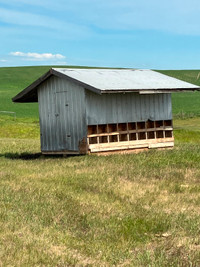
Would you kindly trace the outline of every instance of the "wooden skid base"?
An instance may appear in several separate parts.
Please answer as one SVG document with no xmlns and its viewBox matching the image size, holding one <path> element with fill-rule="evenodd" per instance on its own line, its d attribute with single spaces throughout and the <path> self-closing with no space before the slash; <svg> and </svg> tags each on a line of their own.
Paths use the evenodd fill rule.
<svg viewBox="0 0 200 267">
<path fill-rule="evenodd" d="M 96 152 L 90 153 L 90 155 L 105 156 L 116 154 L 137 154 L 145 151 L 149 151 L 149 148 L 138 148 L 136 149 L 117 150 L 113 151 L 100 152 Z M 160 150 L 173 149 L 173 147 L 160 147 L 162 148 L 158 148 L 155 150 Z"/>
<path fill-rule="evenodd" d="M 138 153 L 138 152 L 150 149 L 157 148 L 173 148 L 174 146 L 174 139 L 173 137 L 171 138 L 165 138 L 149 140 L 143 140 L 118 142 L 97 144 L 91 144 L 89 145 L 89 149 L 84 154 L 94 154 L 92 153 L 99 154 L 103 154 L 121 153 L 125 154 L 130 153 Z M 80 153 L 80 151 L 42 151 L 43 156 L 44 155 L 79 155 L 84 153 Z"/>
<path fill-rule="evenodd" d="M 79 155 L 80 154 L 79 151 L 42 151 L 41 153 L 44 155 Z"/>
<path fill-rule="evenodd" d="M 110 143 L 98 144 L 93 144 L 89 145 L 89 149 L 91 153 L 100 152 L 124 150 L 137 149 L 148 148 L 146 149 L 158 148 L 173 147 L 174 145 L 174 139 L 173 137 L 171 138 L 167 138 L 148 140 L 139 140 L 135 141 Z"/>
<path fill-rule="evenodd" d="M 120 150 L 106 151 L 100 152 L 96 152 L 90 153 L 90 155 L 105 156 L 115 154 L 136 154 L 146 151 L 150 150 L 147 148 L 139 148 L 137 149 L 132 149 Z"/>
</svg>

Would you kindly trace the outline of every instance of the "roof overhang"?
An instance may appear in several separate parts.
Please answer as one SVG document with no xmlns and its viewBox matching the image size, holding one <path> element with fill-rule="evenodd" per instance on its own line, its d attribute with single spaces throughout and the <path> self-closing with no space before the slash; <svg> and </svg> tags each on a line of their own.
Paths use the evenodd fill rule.
<svg viewBox="0 0 200 267">
<path fill-rule="evenodd" d="M 38 79 L 35 81 L 14 97 L 12 99 L 13 102 L 24 103 L 38 102 L 38 98 L 37 91 L 39 85 L 40 85 L 50 77 L 53 76 L 53 75 L 69 81 L 72 81 L 82 86 L 91 91 L 96 93 L 101 94 L 101 90 L 79 81 L 79 80 L 70 77 L 70 76 L 63 74 L 59 72 L 54 69 L 50 69 L 50 70 Z"/>
<path fill-rule="evenodd" d="M 172 89 L 156 89 L 152 90 L 146 89 L 138 90 L 132 89 L 134 90 L 129 89 L 131 90 L 109 90 L 103 91 L 102 89 L 101 94 L 102 94 L 125 93 L 138 93 L 142 95 L 143 94 L 160 94 L 176 92 L 189 92 L 200 91 L 200 87 L 199 89 L 190 88 L 178 89 L 170 88 Z"/>
<path fill-rule="evenodd" d="M 86 89 L 98 94 L 103 94 L 124 93 L 129 93 L 150 94 L 155 94 L 166 93 L 179 92 L 200 91 L 200 87 L 191 84 L 191 89 L 189 86 L 186 88 L 163 88 L 149 89 L 151 88 L 145 89 L 146 88 L 139 89 L 133 88 L 135 89 L 125 89 L 127 88 L 113 89 L 111 90 L 110 88 L 102 90 L 102 88 L 97 88 L 85 82 L 78 80 L 78 78 L 70 77 L 67 72 L 67 74 L 62 72 L 57 69 L 50 69 L 50 70 L 38 79 L 35 81 L 14 97 L 12 99 L 13 102 L 24 103 L 38 102 L 38 96 L 37 91 L 39 86 L 50 77 L 52 76 L 56 76 L 66 80 L 71 81 L 79 85 L 80 85 Z"/>
<path fill-rule="evenodd" d="M 50 70 L 38 79 L 35 81 L 14 97 L 12 99 L 13 102 L 25 103 L 38 102 L 37 88 L 38 86 L 52 75 L 52 69 L 50 69 Z"/>
</svg>

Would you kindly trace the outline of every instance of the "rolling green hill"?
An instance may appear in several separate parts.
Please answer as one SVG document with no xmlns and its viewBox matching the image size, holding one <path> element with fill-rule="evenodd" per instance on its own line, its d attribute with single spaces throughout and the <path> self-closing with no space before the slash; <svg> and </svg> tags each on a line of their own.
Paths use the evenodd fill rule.
<svg viewBox="0 0 200 267">
<path fill-rule="evenodd" d="M 53 66 L 36 66 L 32 67 L 16 67 L 0 68 L 0 111 L 11 111 L 16 112 L 17 117 L 28 117 L 38 119 L 38 107 L 37 103 L 29 104 L 13 104 L 11 98 L 14 96 L 39 77 L 50 69 Z M 179 117 L 191 117 L 200 116 L 200 94 L 197 92 L 193 93 L 174 93 L 172 98 L 173 100 L 173 110 L 174 116 Z M 178 71 L 170 70 L 160 71 L 158 72 L 183 80 L 200 86 L 200 80 L 199 76 L 200 70 L 182 70 Z"/>
<path fill-rule="evenodd" d="M 7 111 L 12 111 L 16 112 L 18 118 L 19 117 L 38 117 L 38 105 L 34 103 L 35 104 L 13 104 L 11 98 L 13 97 L 32 82 L 36 79 L 43 73 L 44 73 L 50 68 L 46 66 L 44 67 L 20 67 L 4 68 L 0 68 L 0 110 Z"/>
<path fill-rule="evenodd" d="M 190 92 L 188 93 L 173 93 L 172 96 L 172 100 L 174 118 L 175 117 L 185 118 L 190 117 L 195 117 L 200 116 L 200 92 Z M 200 86 L 200 70 L 167 70 L 163 71 L 159 71 L 159 72 L 178 79 Z"/>
</svg>

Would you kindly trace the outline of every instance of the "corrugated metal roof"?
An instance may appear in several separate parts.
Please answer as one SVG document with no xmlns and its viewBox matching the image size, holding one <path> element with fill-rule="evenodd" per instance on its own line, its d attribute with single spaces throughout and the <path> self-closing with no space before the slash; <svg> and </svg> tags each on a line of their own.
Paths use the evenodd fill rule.
<svg viewBox="0 0 200 267">
<path fill-rule="evenodd" d="M 82 86 L 87 89 L 100 94 L 104 93 L 131 92 L 139 92 L 140 94 L 167 93 L 175 91 L 189 91 L 200 90 L 200 87 L 168 76 L 151 70 L 125 69 L 79 69 L 59 68 L 51 69 L 45 74 L 26 88 L 13 98 L 13 102 L 37 102 L 37 89 L 39 85 L 53 75 L 68 80 L 72 81 Z"/>
<path fill-rule="evenodd" d="M 136 91 L 145 89 L 146 90 L 151 89 L 149 90 L 162 89 L 183 89 L 192 88 L 196 89 L 200 88 L 200 87 L 191 84 L 168 76 L 151 70 L 126 69 L 75 69 L 59 68 L 54 69 L 54 70 L 70 77 L 81 82 L 82 82 L 102 91 L 112 90 L 115 91 L 132 90 L 136 90 Z"/>
</svg>

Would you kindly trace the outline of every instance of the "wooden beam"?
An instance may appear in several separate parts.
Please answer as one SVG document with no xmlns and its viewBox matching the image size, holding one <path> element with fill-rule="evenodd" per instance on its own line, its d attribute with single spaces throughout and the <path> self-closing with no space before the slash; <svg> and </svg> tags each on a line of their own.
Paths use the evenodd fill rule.
<svg viewBox="0 0 200 267">
<path fill-rule="evenodd" d="M 89 145 L 89 150 L 92 152 L 115 150 L 121 150 L 139 148 L 147 148 L 166 147 L 173 147 L 174 145 L 174 139 L 173 137 L 171 138 L 166 138 L 142 140 L 129 141 L 117 142 L 110 143 L 94 144 Z"/>
<path fill-rule="evenodd" d="M 41 153 L 44 155 L 80 155 L 79 151 L 42 151 Z"/>
</svg>

